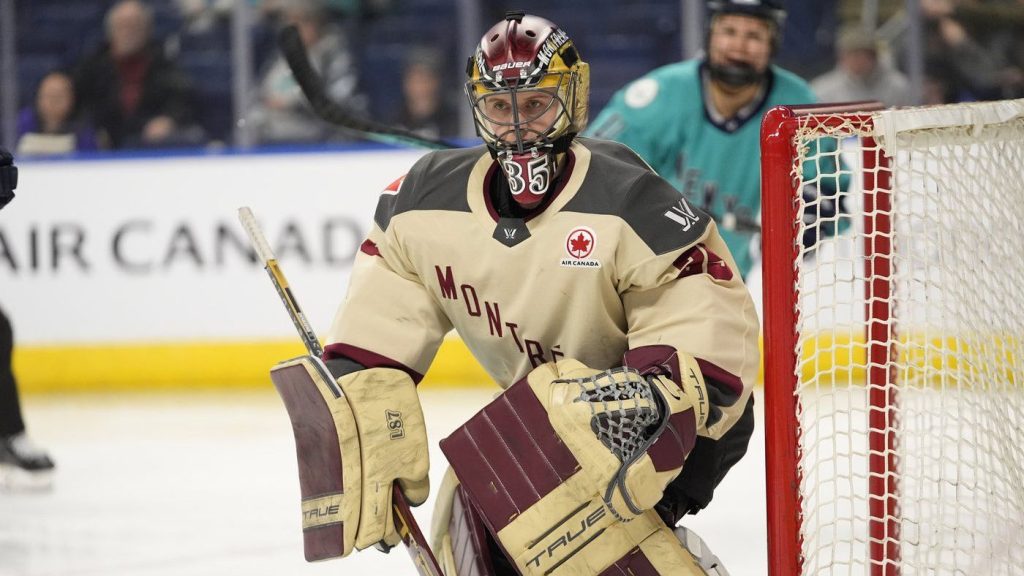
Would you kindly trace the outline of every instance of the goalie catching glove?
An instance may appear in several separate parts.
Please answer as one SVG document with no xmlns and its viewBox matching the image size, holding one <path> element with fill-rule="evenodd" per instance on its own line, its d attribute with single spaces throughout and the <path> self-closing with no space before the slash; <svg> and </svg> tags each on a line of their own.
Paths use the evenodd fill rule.
<svg viewBox="0 0 1024 576">
<path fill-rule="evenodd" d="M 605 487 L 602 498 L 613 515 L 625 522 L 653 507 L 660 500 L 667 485 L 680 474 L 686 457 L 694 445 L 697 431 L 706 421 L 707 410 L 703 379 L 698 370 L 693 370 L 678 384 L 667 375 L 659 374 L 643 375 L 634 368 L 625 367 L 599 372 L 572 360 L 560 362 L 557 367 L 558 376 L 553 378 L 553 367 L 537 369 L 528 376 L 529 381 L 549 379 L 548 413 L 551 424 L 581 465 L 583 472 L 591 476 L 594 484 Z"/>
<path fill-rule="evenodd" d="M 312 561 L 349 555 L 353 548 L 362 549 L 381 543 L 386 549 L 399 543 L 392 508 L 392 484 L 397 481 L 410 504 L 415 506 L 424 503 L 429 493 L 427 440 L 423 416 L 415 386 L 411 378 L 400 370 L 380 368 L 362 370 L 341 376 L 336 382 L 319 359 L 306 356 L 278 364 L 271 372 L 271 378 L 284 402 L 293 426 L 299 470 L 306 560 Z"/>
</svg>

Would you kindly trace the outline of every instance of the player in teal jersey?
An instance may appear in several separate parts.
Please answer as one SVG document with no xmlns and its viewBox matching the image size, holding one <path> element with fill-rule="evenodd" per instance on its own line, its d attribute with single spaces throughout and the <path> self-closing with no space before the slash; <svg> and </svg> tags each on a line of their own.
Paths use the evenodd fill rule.
<svg viewBox="0 0 1024 576">
<path fill-rule="evenodd" d="M 661 67 L 619 90 L 585 134 L 618 141 L 628 145 L 689 200 L 714 216 L 743 276 L 747 276 L 760 254 L 760 167 L 759 132 L 762 117 L 772 106 L 810 103 L 816 100 L 806 81 L 770 62 L 779 45 L 785 12 L 778 0 L 710 0 L 707 5 L 710 19 L 705 56 Z M 837 185 L 845 189 L 845 175 L 839 183 L 838 177 L 822 179 L 822 190 L 808 190 L 811 194 L 835 195 Z M 812 179 L 815 166 L 805 164 L 805 181 Z M 836 166 L 821 166 L 822 174 L 836 174 Z M 820 141 L 820 147 L 835 148 L 835 141 Z"/>
</svg>

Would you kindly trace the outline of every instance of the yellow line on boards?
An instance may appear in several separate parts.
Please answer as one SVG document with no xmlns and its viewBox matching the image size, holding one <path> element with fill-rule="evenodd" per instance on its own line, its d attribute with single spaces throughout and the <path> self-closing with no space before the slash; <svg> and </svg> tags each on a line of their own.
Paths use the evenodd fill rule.
<svg viewBox="0 0 1024 576">
<path fill-rule="evenodd" d="M 290 341 L 172 343 L 39 346 L 16 345 L 14 352 L 14 369 L 20 391 L 26 393 L 137 391 L 179 389 L 251 388 L 272 387 L 268 372 L 277 362 L 305 354 L 305 349 L 300 342 Z M 471 355 L 461 340 L 449 339 L 442 344 L 433 366 L 421 385 L 436 387 L 459 387 L 489 385 L 490 379 Z"/>
<path fill-rule="evenodd" d="M 271 388 L 268 371 L 278 362 L 305 354 L 305 348 L 295 340 L 284 341 L 179 343 L 58 346 L 15 346 L 14 368 L 20 391 L 27 393 L 137 391 L 178 389 Z M 901 378 L 935 379 L 935 375 L 960 370 L 983 359 L 1012 366 L 1017 346 L 1012 339 L 992 335 L 987 339 L 966 341 L 950 337 L 912 336 L 901 338 L 894 361 L 902 368 Z M 802 346 L 799 369 L 805 382 L 821 385 L 837 382 L 864 383 L 866 363 L 866 345 L 862 335 L 834 333 L 805 339 Z M 449 338 L 444 341 L 421 387 L 436 388 L 495 386 L 459 338 Z M 763 382 L 763 372 L 758 375 L 758 383 Z"/>
</svg>

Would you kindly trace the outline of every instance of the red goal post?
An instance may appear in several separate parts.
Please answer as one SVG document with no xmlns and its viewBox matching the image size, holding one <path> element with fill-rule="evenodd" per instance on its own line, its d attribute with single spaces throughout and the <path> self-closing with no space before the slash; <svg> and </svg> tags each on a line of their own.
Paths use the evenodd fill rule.
<svg viewBox="0 0 1024 576">
<path fill-rule="evenodd" d="M 871 104 L 776 107 L 765 116 L 761 131 L 766 452 L 769 572 L 771 576 L 806 574 L 1024 574 L 1024 297 L 1024 100 L 884 111 Z"/>
</svg>

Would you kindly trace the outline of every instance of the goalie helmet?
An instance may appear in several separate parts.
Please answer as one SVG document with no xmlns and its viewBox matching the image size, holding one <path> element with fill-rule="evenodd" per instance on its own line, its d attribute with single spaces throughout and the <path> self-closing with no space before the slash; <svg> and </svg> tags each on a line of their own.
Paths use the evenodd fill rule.
<svg viewBox="0 0 1024 576">
<path fill-rule="evenodd" d="M 520 12 L 509 12 L 503 21 L 492 27 L 482 38 L 473 57 L 468 61 L 466 90 L 472 109 L 477 132 L 499 163 L 509 182 L 513 198 L 522 206 L 530 208 L 540 203 L 548 191 L 555 172 L 557 156 L 566 151 L 573 137 L 586 127 L 589 86 L 589 70 L 566 33 L 548 20 Z"/>
</svg>

